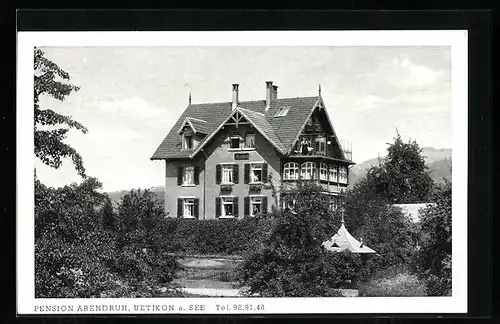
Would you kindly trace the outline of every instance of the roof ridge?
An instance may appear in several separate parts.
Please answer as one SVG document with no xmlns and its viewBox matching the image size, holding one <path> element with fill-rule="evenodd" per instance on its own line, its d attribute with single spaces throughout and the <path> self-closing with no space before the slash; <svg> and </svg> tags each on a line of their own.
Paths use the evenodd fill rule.
<svg viewBox="0 0 500 324">
<path fill-rule="evenodd" d="M 318 98 L 319 96 L 315 95 L 317 96 L 308 96 L 296 97 L 292 97 L 278 98 L 272 100 L 274 101 L 284 100 L 297 99 L 307 99 Z M 230 104 L 233 102 L 229 101 L 226 101 L 222 102 L 209 102 L 197 103 L 191 104 L 191 106 L 195 106 L 211 104 L 215 105 L 218 104 Z M 262 99 L 258 100 L 254 100 L 240 101 L 237 103 L 250 103 L 261 102 L 265 102 L 265 99 Z"/>
</svg>

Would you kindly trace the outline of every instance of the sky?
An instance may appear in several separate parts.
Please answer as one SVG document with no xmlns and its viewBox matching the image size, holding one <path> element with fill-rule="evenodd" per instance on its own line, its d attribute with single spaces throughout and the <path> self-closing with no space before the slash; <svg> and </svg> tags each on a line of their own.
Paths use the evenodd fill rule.
<svg viewBox="0 0 500 324">
<path fill-rule="evenodd" d="M 41 47 L 47 57 L 70 74 L 70 83 L 79 86 L 80 90 L 71 94 L 62 102 L 47 96 L 41 98 L 40 108 L 51 108 L 80 122 L 90 131 L 86 134 L 72 129 L 65 140 L 81 154 L 87 174 L 101 180 L 104 191 L 125 190 L 164 185 L 164 161 L 150 161 L 151 156 L 174 124 L 187 105 L 190 91 L 193 103 L 231 101 L 232 83 L 239 83 L 239 100 L 265 100 L 265 81 L 271 80 L 277 85 L 279 98 L 317 95 L 321 83 L 321 94 L 338 137 L 352 142 L 353 160 L 358 163 L 385 154 L 389 143 L 393 141 L 397 129 L 404 140 L 415 139 L 421 147 L 452 148 L 451 89 L 451 60 L 449 47 L 381 47 L 263 47 Z M 51 169 L 35 159 L 37 177 L 45 184 L 56 187 L 81 181 L 69 159 L 58 169 Z"/>
</svg>

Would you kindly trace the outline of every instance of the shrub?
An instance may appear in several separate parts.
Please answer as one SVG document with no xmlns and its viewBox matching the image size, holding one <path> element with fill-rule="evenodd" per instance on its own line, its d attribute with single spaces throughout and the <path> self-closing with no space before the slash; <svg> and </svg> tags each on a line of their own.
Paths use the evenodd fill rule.
<svg viewBox="0 0 500 324">
<path fill-rule="evenodd" d="M 415 271 L 419 274 L 420 278 L 427 282 L 427 291 L 430 296 L 437 296 L 450 295 L 452 286 L 451 270 L 452 228 L 452 187 L 451 182 L 445 182 L 444 185 L 437 187 L 434 198 L 436 205 L 425 208 L 421 213 L 421 226 L 422 230 L 421 247 L 416 256 L 416 267 Z"/>
<path fill-rule="evenodd" d="M 248 288 L 247 295 L 257 294 L 264 297 L 327 297 L 342 296 L 337 289 L 342 285 L 351 273 L 351 268 L 345 265 L 336 267 L 341 261 L 340 257 L 335 254 L 325 250 L 313 236 L 310 222 L 307 218 L 291 213 L 286 213 L 279 220 L 265 246 L 247 257 L 238 270 L 240 285 Z"/>
<path fill-rule="evenodd" d="M 359 296 L 368 297 L 400 297 L 426 296 L 426 288 L 424 282 L 420 281 L 415 275 L 411 275 L 408 273 L 403 273 L 395 276 L 391 276 L 366 282 L 360 283 L 358 287 L 359 292 Z"/>
<path fill-rule="evenodd" d="M 161 228 L 162 234 L 162 239 L 168 252 L 174 253 L 195 254 L 243 255 L 259 247 L 269 234 L 274 220 L 270 218 L 247 218 L 240 220 L 217 220 L 219 219 L 201 221 L 182 219 L 170 218 L 163 220 Z"/>
<path fill-rule="evenodd" d="M 101 185 L 96 179 L 88 178 L 79 185 L 74 184 L 58 189 L 48 188 L 36 180 L 35 185 L 35 297 L 40 298 L 80 298 L 152 296 L 156 287 L 161 284 L 168 286 L 179 266 L 173 258 L 165 254 L 162 243 L 161 228 L 163 217 L 163 208 L 158 209 L 156 203 L 151 200 L 147 193 L 131 193 L 125 200 L 121 207 L 116 229 L 114 222 L 103 221 L 107 212 L 107 197 L 97 192 Z"/>
</svg>

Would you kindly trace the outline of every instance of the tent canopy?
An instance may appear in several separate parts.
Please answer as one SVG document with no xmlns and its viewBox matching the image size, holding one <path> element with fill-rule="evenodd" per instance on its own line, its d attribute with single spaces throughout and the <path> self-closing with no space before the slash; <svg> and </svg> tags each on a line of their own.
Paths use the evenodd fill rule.
<svg viewBox="0 0 500 324">
<path fill-rule="evenodd" d="M 352 253 L 376 253 L 375 251 L 364 244 L 361 238 L 361 242 L 355 239 L 347 230 L 345 226 L 343 220 L 341 226 L 336 234 L 331 238 L 323 243 L 323 245 L 327 250 L 335 252 L 348 251 Z"/>
</svg>

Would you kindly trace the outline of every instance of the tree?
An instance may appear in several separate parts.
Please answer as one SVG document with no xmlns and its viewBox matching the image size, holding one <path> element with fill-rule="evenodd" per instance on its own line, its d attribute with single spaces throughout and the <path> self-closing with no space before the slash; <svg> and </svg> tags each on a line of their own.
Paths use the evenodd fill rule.
<svg viewBox="0 0 500 324">
<path fill-rule="evenodd" d="M 403 142 L 399 133 L 397 133 L 394 143 L 389 145 L 388 151 L 388 155 L 381 166 L 372 167 L 367 174 L 368 181 L 373 181 L 375 193 L 389 202 L 394 204 L 407 203 L 418 203 L 427 202 L 433 186 L 433 180 L 427 172 L 428 167 L 426 166 L 424 157 L 420 155 L 422 151 L 416 141 Z"/>
<path fill-rule="evenodd" d="M 38 48 L 34 48 L 34 55 L 34 132 L 35 154 L 45 165 L 58 169 L 62 163 L 62 158 L 71 158 L 79 175 L 85 178 L 85 171 L 81 157 L 74 148 L 63 142 L 70 128 L 74 128 L 87 134 L 87 129 L 81 124 L 70 117 L 58 113 L 51 109 L 42 109 L 39 104 L 40 98 L 45 94 L 49 95 L 58 100 L 62 101 L 71 93 L 79 90 L 79 87 L 66 83 L 70 78 L 68 73 L 63 70 L 55 63 L 46 58 L 44 52 Z"/>
<path fill-rule="evenodd" d="M 362 237 L 367 244 L 382 256 L 378 258 L 371 258 L 364 268 L 366 276 L 375 270 L 401 264 L 409 264 L 412 259 L 418 244 L 418 226 L 398 208 L 390 206 L 396 203 L 404 203 L 427 202 L 433 190 L 433 181 L 427 173 L 424 158 L 420 155 L 421 150 L 416 142 L 404 143 L 398 133 L 394 143 L 390 145 L 388 157 L 379 165 L 368 170 L 366 177 L 357 183 L 345 194 L 344 204 L 346 219 L 346 225 L 356 237 Z"/>
<path fill-rule="evenodd" d="M 35 178 L 35 297 L 40 298 L 53 298 L 70 297 L 74 298 L 93 297 L 99 297 L 101 292 L 116 287 L 116 276 L 108 271 L 106 261 L 112 260 L 115 249 L 114 236 L 101 230 L 98 212 L 104 202 L 105 196 L 95 191 L 101 187 L 101 183 L 93 178 L 87 178 L 79 185 L 73 184 L 57 189 L 47 187 Z"/>
<path fill-rule="evenodd" d="M 111 200 L 108 196 L 101 211 L 103 228 L 106 230 L 115 231 L 117 230 L 116 217 L 115 212 L 113 208 Z"/>
<path fill-rule="evenodd" d="M 451 263 L 452 241 L 452 183 L 446 180 L 445 183 L 438 186 L 433 200 L 435 204 L 428 207 L 421 212 L 421 224 L 422 238 L 421 247 L 418 252 L 417 271 L 421 278 L 426 281 L 427 293 L 432 296 L 439 296 L 451 294 Z"/>
<path fill-rule="evenodd" d="M 345 281 L 352 278 L 358 270 L 359 260 L 352 254 L 333 253 L 325 250 L 322 245 L 323 240 L 332 233 L 325 228 L 332 225 L 328 199 L 321 194 L 321 188 L 313 183 L 298 183 L 297 188 L 286 191 L 286 201 L 295 201 L 293 209 L 275 212 L 276 222 L 270 235 L 256 252 L 246 257 L 239 271 L 240 284 L 248 289 L 247 294 L 257 294 L 263 297 L 317 297 L 340 296 L 339 289 Z"/>
<path fill-rule="evenodd" d="M 132 190 L 123 197 L 118 207 L 117 257 L 113 260 L 111 270 L 125 279 L 137 296 L 150 296 L 156 293 L 160 285 L 168 286 L 182 267 L 173 257 L 167 254 L 168 244 L 164 237 L 164 230 L 167 225 L 162 204 L 150 190 Z"/>
<path fill-rule="evenodd" d="M 135 227 L 121 227 L 121 232 L 103 229 L 103 214 L 110 202 L 107 196 L 98 192 L 102 184 L 95 179 L 88 177 L 79 185 L 73 184 L 57 189 L 47 187 L 37 180 L 35 182 L 35 297 L 40 298 L 138 297 L 152 297 L 161 284 L 168 286 L 179 267 L 175 259 L 166 254 L 162 240 L 163 222 L 163 209 L 155 202 L 150 201 L 151 196 L 147 194 L 128 194 L 125 199 L 128 203 L 121 208 L 122 215 L 129 211 L 129 217 L 138 219 Z"/>
</svg>

